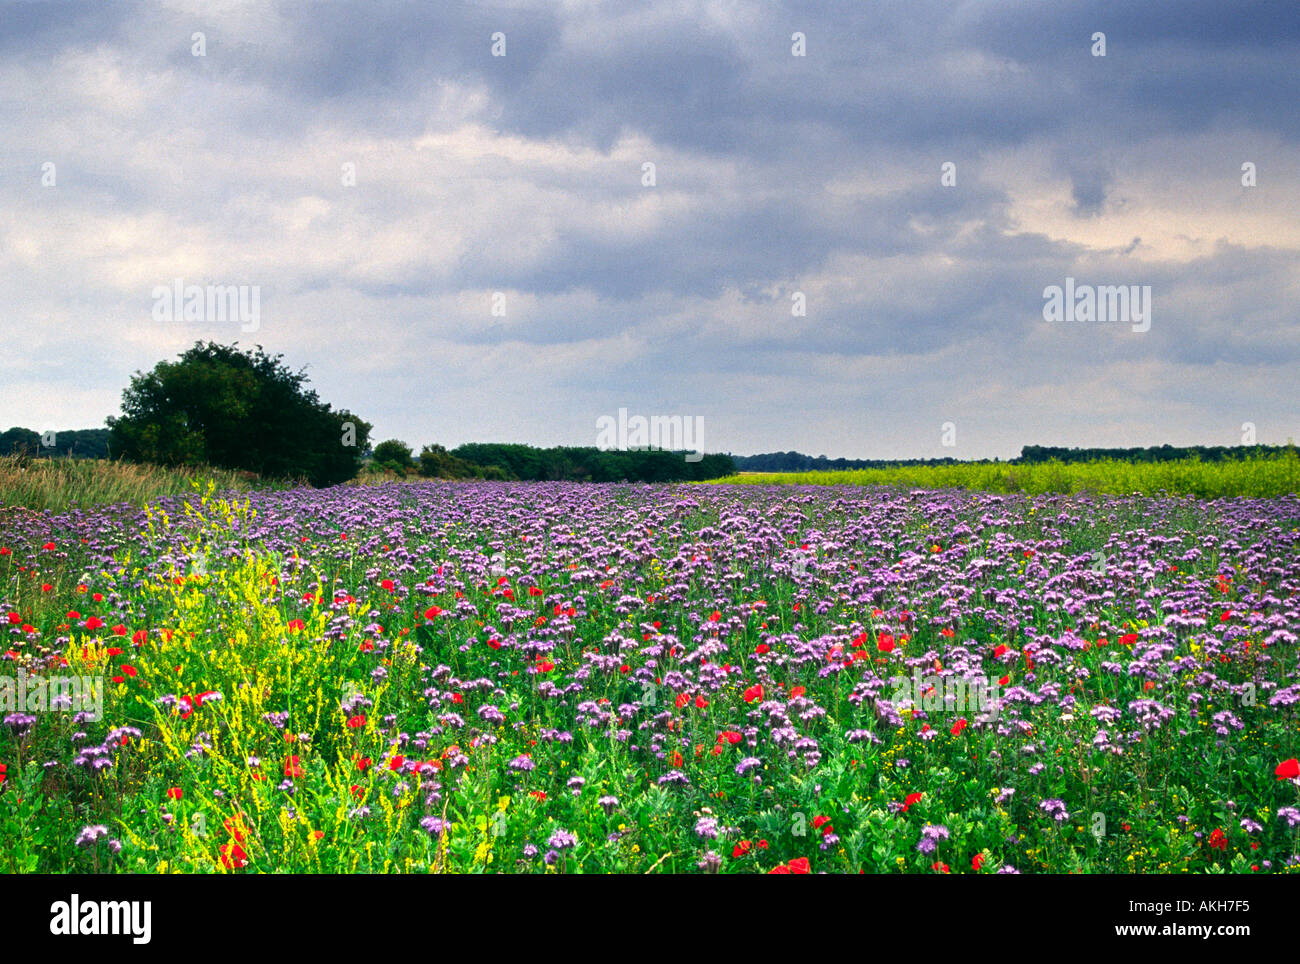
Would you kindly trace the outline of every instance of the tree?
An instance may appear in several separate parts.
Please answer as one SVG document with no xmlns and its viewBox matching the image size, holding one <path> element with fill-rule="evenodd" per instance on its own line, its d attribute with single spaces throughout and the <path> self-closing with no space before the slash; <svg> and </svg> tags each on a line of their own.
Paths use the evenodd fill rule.
<svg viewBox="0 0 1300 964">
<path fill-rule="evenodd" d="M 372 455 L 375 462 L 386 468 L 391 468 L 400 472 L 413 466 L 412 447 L 397 439 L 388 439 L 375 446 Z"/>
<path fill-rule="evenodd" d="M 334 410 L 306 388 L 306 371 L 293 372 L 283 364 L 281 355 L 269 356 L 258 345 L 255 351 L 241 351 L 235 346 L 198 342 L 175 362 L 162 361 L 149 373 L 136 373 L 123 395 L 123 416 L 108 419 L 113 453 L 129 460 L 167 465 L 209 464 L 224 468 L 249 470 L 268 477 L 304 478 L 317 487 L 351 479 L 360 467 L 361 453 L 367 448 L 370 425 L 346 410 Z"/>
<path fill-rule="evenodd" d="M 19 427 L 13 427 L 0 434 L 0 455 L 35 455 L 39 453 L 40 447 L 40 434 L 30 429 Z"/>
</svg>

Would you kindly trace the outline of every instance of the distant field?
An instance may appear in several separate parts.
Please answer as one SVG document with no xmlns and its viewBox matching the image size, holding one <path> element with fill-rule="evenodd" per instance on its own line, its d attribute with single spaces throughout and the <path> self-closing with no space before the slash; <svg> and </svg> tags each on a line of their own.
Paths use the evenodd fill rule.
<svg viewBox="0 0 1300 964">
<path fill-rule="evenodd" d="M 1191 460 L 1145 463 L 1106 460 L 1078 463 L 1049 462 L 1019 465 L 1008 463 L 977 463 L 856 470 L 773 473 L 740 473 L 705 484 L 899 486 L 932 489 L 950 488 L 1004 493 L 1040 494 L 1090 492 L 1101 494 L 1189 495 L 1201 498 L 1246 497 L 1273 497 L 1300 492 L 1300 458 L 1294 450 L 1276 455 L 1221 462 Z"/>
</svg>

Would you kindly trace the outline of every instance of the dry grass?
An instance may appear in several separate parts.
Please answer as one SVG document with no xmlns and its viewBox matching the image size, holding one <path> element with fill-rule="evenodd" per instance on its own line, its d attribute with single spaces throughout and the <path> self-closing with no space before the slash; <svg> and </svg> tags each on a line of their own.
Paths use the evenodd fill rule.
<svg viewBox="0 0 1300 964">
<path fill-rule="evenodd" d="M 261 480 L 252 473 L 231 471 L 209 467 L 171 468 L 114 461 L 83 459 L 32 459 L 20 456 L 1 456 L 0 461 L 0 507 L 13 511 L 17 507 L 33 510 L 64 511 L 72 507 L 125 502 L 140 505 L 159 497 L 189 493 L 195 490 L 195 484 L 213 480 L 219 489 L 247 490 L 262 486 Z"/>
</svg>

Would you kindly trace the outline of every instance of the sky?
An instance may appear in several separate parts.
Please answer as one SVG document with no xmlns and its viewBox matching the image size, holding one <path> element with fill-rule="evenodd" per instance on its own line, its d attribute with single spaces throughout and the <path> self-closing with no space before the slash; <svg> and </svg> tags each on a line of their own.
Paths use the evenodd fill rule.
<svg viewBox="0 0 1300 964">
<path fill-rule="evenodd" d="M 1114 3 L 1035 0 L 782 3 L 763 0 L 616 2 L 0 2 L 0 428 L 93 428 L 117 412 L 130 377 L 204 339 L 263 348 L 306 373 L 321 398 L 416 446 L 484 440 L 595 446 L 599 419 L 619 412 L 698 419 L 705 450 L 739 454 L 791 450 L 843 458 L 1012 457 L 1026 444 L 1094 446 L 1282 444 L 1300 432 L 1300 5 L 1291 0 Z M 1147 319 L 1047 320 L 1045 290 L 1130 285 L 1150 296 Z M 237 286 L 257 314 L 223 318 L 211 304 L 167 317 L 176 278 L 185 286 Z"/>
</svg>

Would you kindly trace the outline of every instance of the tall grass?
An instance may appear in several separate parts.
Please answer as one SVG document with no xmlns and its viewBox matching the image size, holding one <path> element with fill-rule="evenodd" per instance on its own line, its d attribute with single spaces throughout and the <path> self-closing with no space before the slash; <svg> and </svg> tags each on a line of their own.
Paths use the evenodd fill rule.
<svg viewBox="0 0 1300 964">
<path fill-rule="evenodd" d="M 193 492 L 195 481 L 214 480 L 218 489 L 246 490 L 264 485 L 254 473 L 232 471 L 208 467 L 172 468 L 105 460 L 81 459 L 33 459 L 21 456 L 0 456 L 0 506 L 64 512 L 75 505 L 85 506 L 125 502 L 140 505 L 157 498 Z"/>
<path fill-rule="evenodd" d="M 1191 459 L 1151 463 L 1104 460 L 1076 463 L 1049 462 L 1018 465 L 1007 463 L 968 463 L 852 470 L 744 474 L 720 479 L 708 484 L 877 485 L 925 488 L 955 488 L 1003 493 L 1036 494 L 1090 492 L 1099 494 L 1188 495 L 1207 499 L 1229 497 L 1273 497 L 1300 492 L 1300 457 L 1294 449 L 1275 454 L 1238 460 L 1207 462 Z"/>
</svg>

